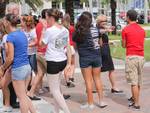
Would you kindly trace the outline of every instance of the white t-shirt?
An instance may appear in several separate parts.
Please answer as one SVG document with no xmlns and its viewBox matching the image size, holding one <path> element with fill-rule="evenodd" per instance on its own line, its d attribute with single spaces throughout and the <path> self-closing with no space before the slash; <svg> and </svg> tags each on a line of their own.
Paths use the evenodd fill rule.
<svg viewBox="0 0 150 113">
<path fill-rule="evenodd" d="M 4 35 L 2 41 L 1 40 L 0 46 L 2 50 L 3 61 L 5 61 L 6 58 L 6 48 L 5 48 L 6 40 L 7 40 L 7 35 Z M 3 63 L 4 63 L 4 62 Z"/>
<path fill-rule="evenodd" d="M 28 44 L 29 44 L 35 40 L 36 37 L 37 39 L 36 31 L 37 30 L 33 29 L 29 32 L 24 32 L 28 40 Z M 34 47 L 28 47 L 28 55 L 31 55 L 36 54 L 37 50 L 36 46 L 32 46 Z"/>
<path fill-rule="evenodd" d="M 53 26 L 49 28 L 48 28 L 45 33 L 44 36 L 43 40 L 42 40 L 44 44 L 48 45 L 47 48 L 45 56 L 46 60 L 49 61 L 60 62 L 66 60 L 67 58 L 65 51 L 65 48 L 69 42 L 68 40 L 69 36 L 69 32 L 65 27 L 59 28 L 55 27 L 57 26 Z"/>
</svg>

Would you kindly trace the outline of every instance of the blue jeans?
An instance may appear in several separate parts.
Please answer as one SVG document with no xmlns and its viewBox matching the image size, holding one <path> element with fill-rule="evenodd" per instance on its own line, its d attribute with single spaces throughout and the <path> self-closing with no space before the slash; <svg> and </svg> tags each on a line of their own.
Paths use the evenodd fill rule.
<svg viewBox="0 0 150 113">
<path fill-rule="evenodd" d="M 37 63 L 36 54 L 32 54 L 34 55 L 28 55 L 30 65 L 32 70 L 36 73 L 37 73 Z"/>
<path fill-rule="evenodd" d="M 26 80 L 28 77 L 29 76 L 31 75 L 31 68 L 29 64 L 16 68 L 13 68 L 12 71 L 12 80 Z"/>
</svg>

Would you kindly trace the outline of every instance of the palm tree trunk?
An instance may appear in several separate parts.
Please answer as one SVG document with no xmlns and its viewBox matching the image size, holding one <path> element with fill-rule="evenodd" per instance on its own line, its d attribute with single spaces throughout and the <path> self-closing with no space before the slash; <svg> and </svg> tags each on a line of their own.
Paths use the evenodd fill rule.
<svg viewBox="0 0 150 113">
<path fill-rule="evenodd" d="M 73 1 L 75 0 L 65 0 L 65 5 L 66 13 L 68 13 L 70 15 L 71 19 L 71 23 L 74 23 L 74 2 Z"/>
<path fill-rule="evenodd" d="M 5 15 L 6 6 L 9 1 L 10 0 L 0 0 L 0 18 L 3 18 Z"/>
<path fill-rule="evenodd" d="M 111 33 L 114 34 L 116 34 L 116 1 L 115 0 L 111 0 L 110 2 L 111 6 L 111 16 L 112 22 L 111 20 L 112 26 L 115 26 L 115 30 Z"/>
</svg>

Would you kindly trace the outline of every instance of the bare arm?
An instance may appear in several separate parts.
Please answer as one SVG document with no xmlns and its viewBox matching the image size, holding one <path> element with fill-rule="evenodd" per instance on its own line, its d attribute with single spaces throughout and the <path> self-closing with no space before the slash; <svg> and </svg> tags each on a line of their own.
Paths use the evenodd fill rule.
<svg viewBox="0 0 150 113">
<path fill-rule="evenodd" d="M 4 73 L 4 72 L 12 63 L 14 59 L 14 47 L 12 43 L 8 42 L 6 46 L 7 47 L 6 52 L 6 60 L 4 64 L 0 67 L 1 74 L 5 74 Z M 2 76 L 3 75 L 1 75 L 1 76 Z"/>
<path fill-rule="evenodd" d="M 36 46 L 37 42 L 37 38 L 33 38 L 35 39 L 27 46 L 31 47 Z"/>
<path fill-rule="evenodd" d="M 67 44 L 67 64 L 71 65 L 71 58 L 72 54 L 71 53 L 71 49 L 70 44 Z"/>
<path fill-rule="evenodd" d="M 122 47 L 125 48 L 126 48 L 126 42 L 123 38 L 122 40 Z"/>
</svg>

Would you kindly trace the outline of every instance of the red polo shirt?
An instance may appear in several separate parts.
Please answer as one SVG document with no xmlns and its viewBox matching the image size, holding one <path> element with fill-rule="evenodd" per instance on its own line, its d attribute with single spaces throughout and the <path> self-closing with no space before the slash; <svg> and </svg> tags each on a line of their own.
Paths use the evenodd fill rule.
<svg viewBox="0 0 150 113">
<path fill-rule="evenodd" d="M 38 52 L 40 52 L 44 54 L 45 54 L 46 50 L 46 47 L 41 47 L 40 48 L 39 43 L 41 36 L 41 35 L 43 28 L 43 24 L 40 22 L 39 22 L 36 27 L 37 41 Z"/>
<path fill-rule="evenodd" d="M 69 37 L 70 45 L 73 46 L 75 45 L 72 39 L 73 34 L 75 30 L 75 28 L 71 25 L 70 24 L 69 31 Z"/>
<path fill-rule="evenodd" d="M 126 41 L 126 55 L 129 56 L 137 55 L 138 56 L 144 56 L 144 39 L 146 35 L 145 36 L 145 32 L 143 28 L 136 23 L 131 23 L 133 24 L 130 24 L 123 29 L 122 34 L 122 39 Z"/>
</svg>

